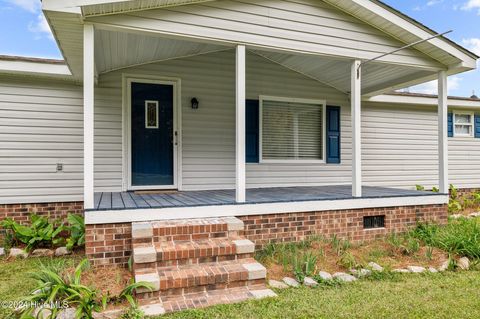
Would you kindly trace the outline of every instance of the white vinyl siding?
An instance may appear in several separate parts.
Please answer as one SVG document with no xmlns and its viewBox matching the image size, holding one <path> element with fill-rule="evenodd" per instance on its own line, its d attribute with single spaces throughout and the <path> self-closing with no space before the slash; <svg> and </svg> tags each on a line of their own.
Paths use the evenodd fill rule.
<svg viewBox="0 0 480 319">
<path fill-rule="evenodd" d="M 136 77 L 153 75 L 181 79 L 182 105 L 182 181 L 184 190 L 234 188 L 235 182 L 235 125 L 235 58 L 234 51 L 225 51 L 176 60 L 172 60 L 113 72 L 100 76 L 99 85 L 109 96 L 122 98 L 122 73 L 132 74 Z M 342 106 L 341 120 L 342 128 L 342 163 L 334 166 L 320 165 L 312 163 L 302 164 L 267 163 L 247 165 L 247 187 L 261 187 L 295 185 L 328 185 L 333 183 L 340 184 L 350 183 L 350 125 L 348 104 L 348 100 L 338 91 L 251 53 L 247 53 L 247 64 L 246 81 L 247 99 L 259 99 L 260 95 L 304 98 L 302 99 L 326 100 L 333 105 Z M 104 163 L 109 161 L 111 157 L 116 157 L 105 172 L 106 166 L 96 167 L 96 191 L 117 191 L 122 189 L 121 158 L 115 156 L 122 153 L 121 140 L 121 101 L 111 105 L 111 109 L 118 112 L 107 125 L 118 127 L 118 131 L 109 130 L 110 136 L 102 136 L 102 146 L 108 146 L 109 150 L 95 155 L 95 161 Z M 190 100 L 195 97 L 201 102 L 198 110 L 192 110 Z M 96 100 L 106 100 L 99 89 L 96 93 Z M 97 148 L 101 149 L 97 134 L 95 140 Z M 103 127 L 96 120 L 96 131 Z M 98 182 L 98 176 L 102 176 L 102 180 Z"/>
<path fill-rule="evenodd" d="M 83 188 L 83 112 L 81 87 L 48 80 L 3 77 L 0 81 L 0 203 L 26 203 L 82 200 Z M 182 124 L 183 154 L 182 158 L 183 184 L 185 190 L 235 188 L 235 141 L 234 51 L 227 51 L 131 68 L 124 72 L 140 75 L 152 75 L 182 78 Z M 364 185 L 413 188 L 416 183 L 428 187 L 437 186 L 437 108 L 413 105 L 362 103 L 362 162 Z M 247 99 L 259 99 L 260 95 L 292 97 L 327 101 L 327 105 L 341 106 L 341 163 L 337 165 L 313 163 L 300 164 L 290 163 L 264 163 L 247 165 L 247 188 L 298 185 L 306 186 L 315 185 L 349 184 L 351 180 L 351 132 L 349 102 L 344 95 L 333 89 L 251 53 L 247 53 Z M 95 191 L 121 191 L 122 184 L 122 72 L 117 71 L 101 76 L 95 90 Z M 480 139 L 459 137 L 449 140 L 449 179 L 457 187 L 480 187 Z M 200 102 L 199 110 L 191 110 L 191 97 L 197 97 Z M 63 172 L 56 172 L 57 163 L 63 164 Z"/>
<path fill-rule="evenodd" d="M 81 87 L 51 80 L 33 79 L 10 77 L 3 76 L 0 80 L 0 204 L 7 203 L 18 203 L 55 202 L 82 200 L 83 178 L 83 104 Z M 57 164 L 63 164 L 63 170 L 57 173 Z"/>
</svg>

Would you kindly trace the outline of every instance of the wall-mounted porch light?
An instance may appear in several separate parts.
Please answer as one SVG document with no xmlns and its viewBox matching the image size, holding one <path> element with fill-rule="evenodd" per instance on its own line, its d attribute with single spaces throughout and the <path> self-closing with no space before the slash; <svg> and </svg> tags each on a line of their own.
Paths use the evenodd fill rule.
<svg viewBox="0 0 480 319">
<path fill-rule="evenodd" d="M 199 103 L 198 99 L 194 97 L 194 98 L 191 99 L 191 108 L 195 110 L 199 108 Z"/>
</svg>

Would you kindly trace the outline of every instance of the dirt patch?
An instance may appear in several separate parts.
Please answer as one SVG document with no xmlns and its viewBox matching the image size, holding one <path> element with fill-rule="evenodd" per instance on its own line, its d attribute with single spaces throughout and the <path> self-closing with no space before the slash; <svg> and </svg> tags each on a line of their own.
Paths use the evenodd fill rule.
<svg viewBox="0 0 480 319">
<path fill-rule="evenodd" d="M 272 257 L 267 257 L 262 261 L 268 269 L 268 278 L 279 280 L 286 276 L 294 276 L 294 255 L 300 260 L 302 255 L 312 255 L 316 257 L 315 268 L 315 273 L 321 270 L 331 273 L 338 272 L 346 272 L 353 268 L 365 267 L 369 262 L 373 261 L 389 269 L 404 268 L 411 265 L 427 267 L 431 266 L 437 268 L 448 259 L 448 255 L 443 251 L 439 249 L 422 245 L 414 252 L 405 252 L 404 248 L 400 245 L 395 245 L 390 243 L 385 240 L 379 240 L 367 243 L 354 245 L 347 245 L 342 248 L 332 244 L 330 240 L 313 241 L 309 248 L 302 248 L 295 252 L 283 253 L 277 253 Z"/>
<path fill-rule="evenodd" d="M 97 290 L 100 295 L 106 295 L 112 297 L 117 297 L 125 287 L 131 283 L 132 276 L 130 271 L 127 269 L 119 267 L 108 267 L 106 268 L 92 268 L 86 271 L 82 275 L 82 284 L 93 288 Z"/>
</svg>

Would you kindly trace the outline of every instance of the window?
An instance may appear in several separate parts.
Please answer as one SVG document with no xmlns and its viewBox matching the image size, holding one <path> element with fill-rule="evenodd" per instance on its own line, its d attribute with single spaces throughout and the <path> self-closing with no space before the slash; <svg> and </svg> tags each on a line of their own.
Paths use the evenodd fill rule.
<svg viewBox="0 0 480 319">
<path fill-rule="evenodd" d="M 265 162 L 311 161 L 324 161 L 325 141 L 325 102 L 300 99 L 291 99 L 268 97 L 261 97 L 261 160 Z"/>
<path fill-rule="evenodd" d="M 384 228 L 385 226 L 385 215 L 381 215 L 377 216 L 365 216 L 363 219 L 363 225 L 364 229 Z"/>
<path fill-rule="evenodd" d="M 454 126 L 454 136 L 467 137 L 473 137 L 473 122 L 474 118 L 473 113 L 457 112 L 455 113 L 454 114 L 454 120 L 453 118 Z"/>
<path fill-rule="evenodd" d="M 158 101 L 147 101 L 149 100 L 145 101 L 145 126 L 147 129 L 158 128 Z"/>
</svg>

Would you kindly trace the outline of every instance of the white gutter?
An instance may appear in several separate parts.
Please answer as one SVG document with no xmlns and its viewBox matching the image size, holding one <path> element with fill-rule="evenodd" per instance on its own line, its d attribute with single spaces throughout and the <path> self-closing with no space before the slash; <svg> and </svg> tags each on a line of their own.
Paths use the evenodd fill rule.
<svg viewBox="0 0 480 319">
<path fill-rule="evenodd" d="M 48 63 L 29 61 L 2 60 L 0 61 L 0 73 L 7 73 L 40 75 L 55 76 L 71 76 L 71 73 L 67 65 L 63 64 Z"/>
<path fill-rule="evenodd" d="M 381 103 L 398 104 L 408 104 L 436 106 L 438 105 L 438 98 L 436 97 L 412 96 L 383 94 L 371 97 L 364 97 L 362 100 L 365 102 Z M 452 98 L 448 98 L 448 107 L 454 107 L 471 108 L 480 109 L 480 101 L 472 100 L 460 99 Z"/>
</svg>

